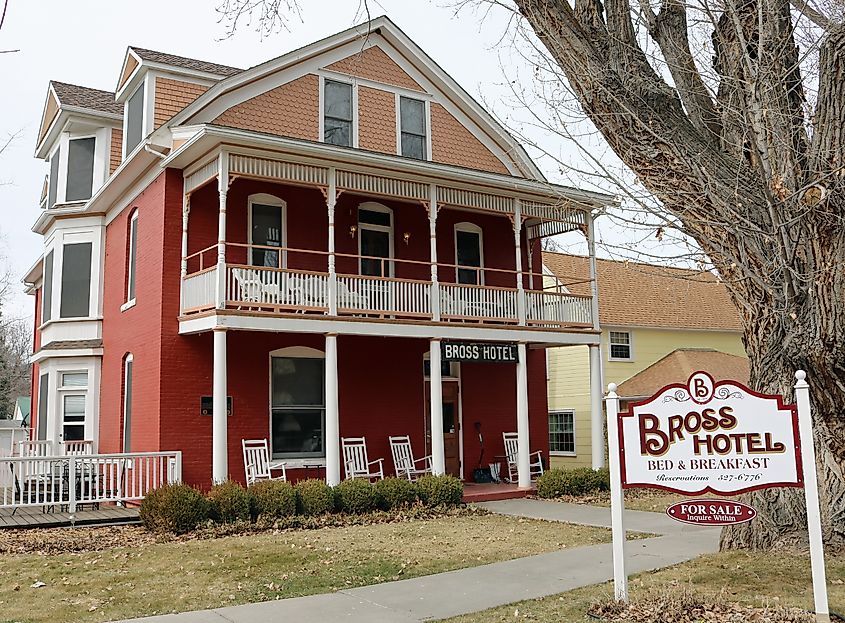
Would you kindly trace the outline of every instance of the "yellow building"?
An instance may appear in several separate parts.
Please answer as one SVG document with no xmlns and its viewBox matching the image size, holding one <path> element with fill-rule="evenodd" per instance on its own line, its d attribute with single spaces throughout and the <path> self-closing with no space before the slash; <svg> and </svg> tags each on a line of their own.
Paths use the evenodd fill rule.
<svg viewBox="0 0 845 623">
<path fill-rule="evenodd" d="M 596 268 L 599 297 L 601 375 L 603 388 L 610 382 L 619 384 L 622 401 L 641 398 L 668 383 L 686 380 L 690 369 L 706 369 L 719 378 L 744 377 L 736 380 L 747 381 L 747 362 L 742 342 L 739 316 L 724 287 L 712 273 L 609 260 L 597 260 Z M 597 414 L 591 414 L 589 348 L 585 345 L 547 349 L 548 395 L 551 467 L 601 466 L 604 460 L 604 448 L 593 457 L 594 420 Z M 545 270 L 551 280 L 575 294 L 590 294 L 590 270 L 588 257 L 546 252 L 543 256 Z M 603 425 L 594 433 L 604 440 Z"/>
</svg>

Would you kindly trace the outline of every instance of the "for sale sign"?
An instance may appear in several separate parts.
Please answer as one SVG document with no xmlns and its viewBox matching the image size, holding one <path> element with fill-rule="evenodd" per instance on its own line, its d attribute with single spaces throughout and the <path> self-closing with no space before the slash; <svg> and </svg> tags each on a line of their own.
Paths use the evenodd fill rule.
<svg viewBox="0 0 845 623">
<path fill-rule="evenodd" d="M 803 486 L 799 444 L 797 412 L 794 406 L 784 404 L 780 396 L 758 394 L 736 381 L 715 382 L 707 372 L 695 372 L 685 385 L 675 384 L 662 388 L 649 400 L 631 405 L 630 412 L 620 414 L 618 420 L 620 444 L 622 487 L 650 487 L 690 495 L 709 493 L 732 495 L 768 487 Z"/>
</svg>

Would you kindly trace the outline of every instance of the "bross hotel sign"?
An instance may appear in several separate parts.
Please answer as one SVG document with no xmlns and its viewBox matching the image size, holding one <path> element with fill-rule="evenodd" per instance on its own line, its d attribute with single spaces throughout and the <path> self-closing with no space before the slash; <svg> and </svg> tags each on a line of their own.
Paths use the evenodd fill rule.
<svg viewBox="0 0 845 623">
<path fill-rule="evenodd" d="M 734 381 L 714 382 L 708 373 L 698 372 L 691 376 L 686 385 L 674 384 L 660 390 L 649 400 L 631 405 L 630 412 L 620 414 L 618 419 L 621 459 L 622 487 L 652 487 L 680 493 L 697 495 L 707 492 L 730 495 L 767 487 L 802 486 L 797 417 L 795 406 L 783 404 L 781 397 L 759 394 Z"/>
</svg>

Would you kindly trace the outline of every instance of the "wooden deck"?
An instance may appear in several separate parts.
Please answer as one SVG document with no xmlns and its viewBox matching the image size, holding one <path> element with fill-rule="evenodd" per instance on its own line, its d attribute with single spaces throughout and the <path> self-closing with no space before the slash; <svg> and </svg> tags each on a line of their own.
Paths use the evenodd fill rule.
<svg viewBox="0 0 845 623">
<path fill-rule="evenodd" d="M 69 526 L 128 524 L 139 522 L 138 509 L 113 506 L 102 506 L 98 509 L 78 511 L 72 519 L 70 512 L 61 511 L 55 506 L 53 511 L 43 512 L 41 507 L 29 507 L 19 508 L 13 515 L 11 509 L 0 509 L 0 529 L 9 528 L 49 528 Z"/>
<path fill-rule="evenodd" d="M 464 487 L 463 502 L 466 503 L 503 500 L 527 497 L 534 494 L 537 489 L 533 486 L 527 489 L 520 488 L 517 484 L 505 483 L 487 483 L 483 484 L 469 483 L 464 483 Z"/>
</svg>

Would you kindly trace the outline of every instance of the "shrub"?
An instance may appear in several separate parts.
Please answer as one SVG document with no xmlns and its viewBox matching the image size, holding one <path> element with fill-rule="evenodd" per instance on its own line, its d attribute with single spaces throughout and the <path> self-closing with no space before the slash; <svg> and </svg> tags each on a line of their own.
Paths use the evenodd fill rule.
<svg viewBox="0 0 845 623">
<path fill-rule="evenodd" d="M 207 495 L 210 506 L 210 515 L 213 520 L 222 523 L 234 523 L 238 521 L 250 521 L 250 497 L 246 490 L 239 484 L 233 481 L 226 481 L 212 487 Z"/>
<path fill-rule="evenodd" d="M 351 514 L 362 514 L 370 512 L 376 509 L 377 505 L 377 496 L 375 488 L 369 481 L 361 479 L 351 479 L 341 482 L 334 490 L 335 497 L 338 508 L 343 512 Z"/>
<path fill-rule="evenodd" d="M 273 520 L 294 515 L 297 509 L 297 493 L 291 484 L 280 480 L 265 480 L 254 483 L 248 490 L 250 501 L 250 509 L 253 518 L 262 517 Z"/>
<path fill-rule="evenodd" d="M 207 501 L 197 489 L 184 484 L 179 483 L 166 485 L 149 492 L 142 502 L 139 513 L 142 524 L 149 530 L 156 532 L 168 532 L 176 534 L 183 534 L 196 528 L 209 519 L 209 506 Z"/>
<path fill-rule="evenodd" d="M 375 489 L 378 507 L 384 510 L 391 510 L 403 508 L 413 505 L 418 500 L 418 489 L 415 484 L 404 478 L 389 477 L 375 483 Z"/>
<path fill-rule="evenodd" d="M 420 500 L 428 507 L 445 506 L 457 506 L 461 504 L 463 495 L 463 483 L 457 478 L 451 475 L 433 476 L 428 475 L 420 478 L 417 483 Z"/>
<path fill-rule="evenodd" d="M 587 467 L 582 467 L 566 470 L 557 468 L 549 470 L 539 477 L 537 481 L 537 492 L 540 497 L 547 498 L 553 498 L 567 495 L 574 496 L 579 496 L 600 491 L 609 491 L 609 472 L 605 470 L 593 470 Z"/>
<path fill-rule="evenodd" d="M 599 491 L 606 492 L 610 491 L 610 475 L 609 468 L 605 467 L 595 471 L 597 482 L 597 490 Z"/>
<path fill-rule="evenodd" d="M 310 516 L 326 514 L 333 511 L 335 507 L 335 502 L 333 490 L 323 480 L 315 479 L 309 479 L 298 482 L 295 486 L 297 494 L 297 504 L 298 512 L 304 515 Z"/>
</svg>

